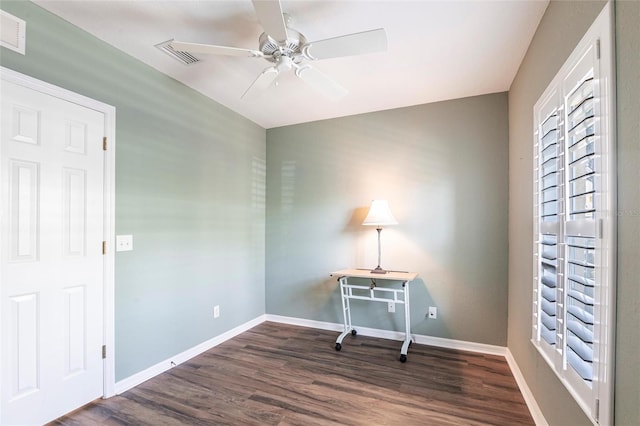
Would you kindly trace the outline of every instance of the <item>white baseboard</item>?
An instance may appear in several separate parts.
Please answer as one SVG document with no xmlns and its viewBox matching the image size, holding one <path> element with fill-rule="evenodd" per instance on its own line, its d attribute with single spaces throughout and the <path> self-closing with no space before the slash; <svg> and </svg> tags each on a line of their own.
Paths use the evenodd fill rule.
<svg viewBox="0 0 640 426">
<path fill-rule="evenodd" d="M 465 341 L 422 335 L 414 335 L 415 343 L 446 348 L 466 351 L 501 356 L 505 356 L 507 348 L 501 346 L 485 344 L 474 342 Z"/>
<path fill-rule="evenodd" d="M 515 359 L 509 349 L 507 347 L 505 357 L 509 366 L 522 394 L 526 404 L 537 426 L 548 426 L 548 423 L 545 418 L 523 376 Z"/>
<path fill-rule="evenodd" d="M 502 356 L 506 356 L 507 351 L 506 347 L 449 339 L 423 335 L 418 335 L 412 334 L 412 338 L 416 343 L 440 347 Z M 344 331 L 344 324 L 325 322 L 282 316 L 267 314 L 265 316 L 267 321 L 282 323 L 293 325 L 339 332 Z M 402 332 L 376 329 L 358 326 L 356 328 L 359 335 L 400 341 L 404 340 L 405 334 Z"/>
<path fill-rule="evenodd" d="M 265 320 L 265 314 L 254 319 L 193 347 L 185 351 L 158 363 L 142 371 L 115 383 L 115 393 L 120 394 L 194 357 L 234 337 L 264 322 Z"/>
<path fill-rule="evenodd" d="M 150 367 L 116 383 L 115 388 L 116 394 L 120 394 L 210 349 L 266 321 L 338 332 L 344 331 L 344 324 L 317 321 L 299 318 L 265 314 L 224 333 Z M 495 355 L 504 356 L 513 374 L 536 425 L 541 426 L 549 426 L 546 421 L 516 362 L 508 348 L 499 346 L 421 335 L 411 335 L 416 343 L 440 347 Z M 366 336 L 400 341 L 404 340 L 404 333 L 396 331 L 383 330 L 363 327 L 357 327 L 358 334 Z"/>
<path fill-rule="evenodd" d="M 278 315 L 266 314 L 265 316 L 265 320 L 268 321 L 292 325 L 318 329 L 330 331 L 335 331 L 340 332 L 344 330 L 344 324 L 325 322 L 294 317 L 282 316 Z"/>
</svg>

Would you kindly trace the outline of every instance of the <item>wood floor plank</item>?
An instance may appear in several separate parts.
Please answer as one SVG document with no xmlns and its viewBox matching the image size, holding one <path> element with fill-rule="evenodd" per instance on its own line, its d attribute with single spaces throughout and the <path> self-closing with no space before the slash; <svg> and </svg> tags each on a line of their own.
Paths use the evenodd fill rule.
<svg viewBox="0 0 640 426">
<path fill-rule="evenodd" d="M 98 400 L 51 423 L 60 426 L 93 425 L 270 425 L 278 426 L 374 425 L 530 425 L 534 424 L 504 357 L 412 344 L 406 363 L 400 363 L 398 359 L 401 342 L 359 336 L 344 339 L 342 352 L 335 351 L 334 346 L 337 333 L 333 332 L 266 322 L 118 396 L 105 400 Z"/>
</svg>

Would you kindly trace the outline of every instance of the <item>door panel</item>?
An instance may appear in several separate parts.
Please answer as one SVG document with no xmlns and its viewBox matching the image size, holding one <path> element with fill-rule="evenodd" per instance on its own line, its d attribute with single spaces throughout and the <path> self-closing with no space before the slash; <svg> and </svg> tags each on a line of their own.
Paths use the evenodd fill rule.
<svg viewBox="0 0 640 426">
<path fill-rule="evenodd" d="M 39 389 L 39 358 L 38 344 L 39 340 L 38 313 L 38 294 L 27 294 L 18 296 L 10 297 L 11 308 L 9 321 L 11 325 L 10 342 L 12 353 L 10 357 L 14 362 L 10 367 L 12 384 L 10 398 L 16 399 L 35 391 Z M 14 361 L 20 359 L 19 364 Z"/>
<path fill-rule="evenodd" d="M 86 324 L 85 299 L 85 288 L 83 285 L 64 289 L 64 309 L 65 321 L 64 326 L 65 336 L 64 349 L 65 347 L 64 367 L 65 365 L 64 377 L 66 378 L 72 375 L 86 370 L 85 341 Z"/>
<path fill-rule="evenodd" d="M 82 170 L 63 168 L 63 218 L 62 222 L 63 226 L 63 253 L 65 257 L 83 257 L 85 253 L 85 242 L 87 237 L 85 228 L 86 194 L 86 172 Z"/>
<path fill-rule="evenodd" d="M 103 395 L 103 366 L 101 349 L 103 342 L 103 263 L 102 259 L 104 179 L 102 141 L 105 114 L 10 82 L 3 82 L 0 174 L 2 178 L 1 251 L 1 314 L 2 406 L 0 424 L 37 424 L 52 420 Z"/>
<path fill-rule="evenodd" d="M 35 261 L 37 256 L 37 246 L 38 190 L 39 176 L 37 163 L 21 161 L 9 161 L 10 174 L 9 203 L 11 207 L 10 216 L 10 227 L 8 235 L 11 249 L 11 261 Z"/>
</svg>

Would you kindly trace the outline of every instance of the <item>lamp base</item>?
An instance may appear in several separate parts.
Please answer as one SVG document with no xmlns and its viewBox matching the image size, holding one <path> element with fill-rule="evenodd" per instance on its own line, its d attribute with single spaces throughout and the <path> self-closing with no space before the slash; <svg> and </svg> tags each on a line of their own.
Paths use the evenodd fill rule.
<svg viewBox="0 0 640 426">
<path fill-rule="evenodd" d="M 389 272 L 383 269 L 379 266 L 374 269 L 370 271 L 371 273 L 376 274 L 385 274 Z"/>
</svg>

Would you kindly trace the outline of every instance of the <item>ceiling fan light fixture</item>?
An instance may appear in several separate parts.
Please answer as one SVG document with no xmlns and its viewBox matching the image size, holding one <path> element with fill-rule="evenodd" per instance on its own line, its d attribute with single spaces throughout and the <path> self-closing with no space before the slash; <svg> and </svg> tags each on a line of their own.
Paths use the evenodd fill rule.
<svg viewBox="0 0 640 426">
<path fill-rule="evenodd" d="M 291 58 L 287 56 L 280 56 L 277 63 L 275 67 L 277 71 L 277 72 L 281 72 L 290 70 L 293 66 L 293 62 Z"/>
</svg>

